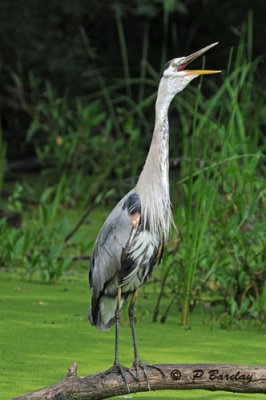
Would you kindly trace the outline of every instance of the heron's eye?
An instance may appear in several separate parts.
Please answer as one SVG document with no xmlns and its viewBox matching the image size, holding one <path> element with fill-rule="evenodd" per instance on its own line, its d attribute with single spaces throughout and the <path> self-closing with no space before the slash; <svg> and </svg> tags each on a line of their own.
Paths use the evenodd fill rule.
<svg viewBox="0 0 266 400">
<path fill-rule="evenodd" d="M 177 69 L 177 64 L 176 63 L 172 63 L 171 66 L 171 67 L 175 69 L 176 67 Z"/>
</svg>

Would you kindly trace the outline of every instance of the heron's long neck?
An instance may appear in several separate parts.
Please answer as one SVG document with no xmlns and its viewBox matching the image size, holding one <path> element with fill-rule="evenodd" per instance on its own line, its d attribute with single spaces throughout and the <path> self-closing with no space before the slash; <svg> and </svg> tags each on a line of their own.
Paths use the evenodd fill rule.
<svg viewBox="0 0 266 400">
<path fill-rule="evenodd" d="M 168 99 L 164 92 L 163 87 L 160 86 L 156 103 L 155 125 L 152 139 L 148 155 L 143 169 L 136 186 L 136 189 L 140 195 L 141 203 L 144 209 L 144 218 L 152 231 L 163 231 L 165 237 L 167 237 L 170 226 L 171 214 L 169 190 L 169 135 L 168 110 L 171 99 Z"/>
</svg>

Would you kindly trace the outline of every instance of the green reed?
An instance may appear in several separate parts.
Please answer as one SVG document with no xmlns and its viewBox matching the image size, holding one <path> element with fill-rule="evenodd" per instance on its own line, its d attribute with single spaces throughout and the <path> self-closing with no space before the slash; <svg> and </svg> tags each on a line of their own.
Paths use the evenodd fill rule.
<svg viewBox="0 0 266 400">
<path fill-rule="evenodd" d="M 248 30 L 242 36 L 235 56 L 230 54 L 227 73 L 222 76 L 223 82 L 212 97 L 208 101 L 202 98 L 200 84 L 195 94 L 196 98 L 192 121 L 187 122 L 183 117 L 182 123 L 184 131 L 183 140 L 183 160 L 181 166 L 181 175 L 178 184 L 179 192 L 183 193 L 183 203 L 176 205 L 183 210 L 178 212 L 178 224 L 182 230 L 183 242 L 181 255 L 177 255 L 177 262 L 183 266 L 183 295 L 182 302 L 181 323 L 186 325 L 188 321 L 189 308 L 193 299 L 193 291 L 195 280 L 200 284 L 201 278 L 213 264 L 215 255 L 209 250 L 210 243 L 215 241 L 215 245 L 219 252 L 215 257 L 230 258 L 224 274 L 218 270 L 223 264 L 223 260 L 218 264 L 216 276 L 211 276 L 217 280 L 221 279 L 220 286 L 226 285 L 221 281 L 236 275 L 239 281 L 239 269 L 248 259 L 244 257 L 245 247 L 245 237 L 239 227 L 246 223 L 251 232 L 257 228 L 253 222 L 260 210 L 255 206 L 262 197 L 263 180 L 258 174 L 258 166 L 262 158 L 259 142 L 260 135 L 259 116 L 262 110 L 261 91 L 256 85 L 256 71 L 258 60 L 251 61 L 252 49 L 250 40 L 244 41 L 246 35 L 249 39 L 251 35 Z M 242 298 L 239 302 L 239 308 L 245 299 L 245 286 L 250 284 L 248 278 L 239 283 L 242 293 Z M 265 242 L 262 235 L 263 223 L 257 238 L 260 242 L 256 245 L 259 252 Z M 228 242 L 231 234 L 230 228 L 234 233 L 235 246 L 232 251 L 233 242 L 219 247 L 218 243 Z M 234 259 L 238 256 L 243 260 L 239 263 L 237 273 Z M 230 214 L 234 214 L 235 225 L 231 226 Z M 258 298 L 261 293 L 256 285 L 256 291 Z M 177 98 L 177 108 L 180 113 L 180 106 Z M 222 219 L 223 223 L 219 231 L 218 226 Z M 257 272 L 249 270 L 249 275 Z M 235 301 L 234 295 L 229 301 Z M 213 226 L 214 220 L 218 225 Z M 223 287 L 225 293 L 227 288 Z"/>
</svg>

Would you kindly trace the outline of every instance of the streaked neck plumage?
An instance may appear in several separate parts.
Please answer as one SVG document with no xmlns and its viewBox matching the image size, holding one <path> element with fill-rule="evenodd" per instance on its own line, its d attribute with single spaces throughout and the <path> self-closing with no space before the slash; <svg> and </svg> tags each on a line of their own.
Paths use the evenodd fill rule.
<svg viewBox="0 0 266 400">
<path fill-rule="evenodd" d="M 169 106 L 173 96 L 167 92 L 167 86 L 164 79 L 162 79 L 159 86 L 158 94 L 155 109 L 155 125 L 152 139 L 148 155 L 144 166 L 136 186 L 136 190 L 140 197 L 142 209 L 142 217 L 144 220 L 144 226 L 147 226 L 150 231 L 156 235 L 162 236 L 166 240 L 169 234 L 170 226 L 172 218 L 170 201 L 169 186 L 169 135 L 168 112 Z"/>
</svg>

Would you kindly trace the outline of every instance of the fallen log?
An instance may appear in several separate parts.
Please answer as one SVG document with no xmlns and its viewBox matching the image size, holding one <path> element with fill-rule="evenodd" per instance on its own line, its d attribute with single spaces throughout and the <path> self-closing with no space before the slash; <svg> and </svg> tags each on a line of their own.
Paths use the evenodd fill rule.
<svg viewBox="0 0 266 400">
<path fill-rule="evenodd" d="M 245 393 L 266 393 L 266 366 L 245 366 L 221 364 L 155 364 L 147 366 L 146 370 L 149 380 L 151 390 L 186 390 L 203 389 L 211 391 L 223 391 Z M 18 397 L 13 400 L 54 400 L 58 399 L 63 400 L 71 399 L 82 400 L 94 400 L 104 399 L 115 396 L 128 394 L 122 376 L 117 372 L 110 370 L 83 377 L 77 377 L 77 364 L 75 363 L 70 367 L 66 378 L 48 387 Z M 131 393 L 148 391 L 147 382 L 143 373 L 140 373 L 140 382 L 136 381 L 136 372 L 134 367 L 133 367 L 124 372 Z"/>
</svg>

